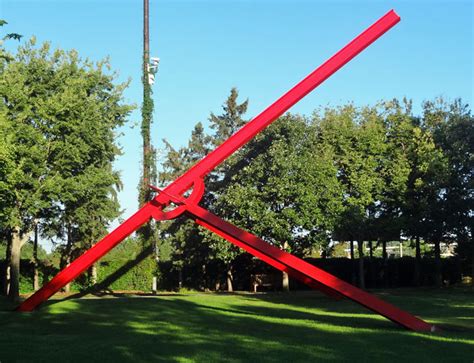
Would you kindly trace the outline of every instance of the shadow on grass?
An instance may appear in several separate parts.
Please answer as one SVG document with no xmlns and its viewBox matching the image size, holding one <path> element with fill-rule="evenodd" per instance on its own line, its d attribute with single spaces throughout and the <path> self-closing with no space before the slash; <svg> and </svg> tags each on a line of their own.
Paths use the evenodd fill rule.
<svg viewBox="0 0 474 363">
<path fill-rule="evenodd" d="M 449 323 L 451 327 L 455 328 L 454 322 L 457 321 L 461 323 L 460 330 L 466 330 L 466 325 L 460 322 L 464 321 L 474 320 L 474 289 L 471 287 L 452 287 L 447 289 L 429 288 L 409 288 L 393 289 L 386 291 L 370 291 L 381 298 L 415 315 L 427 320 L 441 321 L 444 320 Z M 309 291 L 307 292 L 299 292 L 288 294 L 283 293 L 275 294 L 264 294 L 246 295 L 245 298 L 250 299 L 255 299 L 275 304 L 290 305 L 294 307 L 311 309 L 316 307 L 331 314 L 336 311 L 341 307 L 345 313 L 358 313 L 365 312 L 368 314 L 372 314 L 369 310 L 365 310 L 358 305 L 347 300 L 335 301 L 328 303 L 326 298 L 313 292 Z M 474 331 L 474 321 L 470 328 Z M 292 296 L 299 296 L 296 299 Z"/>
<path fill-rule="evenodd" d="M 160 296 L 152 298 L 77 299 L 48 305 L 33 313 L 0 313 L 0 323 L 5 334 L 0 335 L 0 361 L 148 361 L 251 362 L 314 362 L 324 360 L 349 361 L 439 361 L 440 356 L 445 361 L 472 361 L 474 338 L 464 333 L 436 335 L 416 334 L 400 329 L 389 322 L 368 314 L 365 310 L 346 302 L 334 302 L 326 298 L 308 295 L 227 295 L 198 294 L 181 296 Z"/>
</svg>

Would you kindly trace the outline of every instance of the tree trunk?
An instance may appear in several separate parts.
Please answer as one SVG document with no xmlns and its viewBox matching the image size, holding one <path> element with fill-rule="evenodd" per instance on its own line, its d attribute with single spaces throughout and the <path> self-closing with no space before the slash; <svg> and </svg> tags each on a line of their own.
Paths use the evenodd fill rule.
<svg viewBox="0 0 474 363">
<path fill-rule="evenodd" d="M 207 272 L 206 264 L 202 264 L 201 268 L 202 272 L 201 273 L 202 279 L 201 290 L 206 291 L 210 290 L 208 289 L 209 286 Z"/>
<path fill-rule="evenodd" d="M 351 240 L 350 243 L 350 256 L 352 263 L 351 262 L 352 268 L 352 284 L 356 284 L 357 279 L 356 274 L 355 262 L 354 245 L 354 241 Z"/>
<path fill-rule="evenodd" d="M 10 262 L 8 262 L 5 264 L 4 283 L 4 287 L 3 285 L 4 290 L 3 292 L 4 296 L 9 296 L 11 277 L 11 271 Z"/>
<path fill-rule="evenodd" d="M 90 286 L 96 285 L 97 283 L 97 263 L 93 263 L 95 264 L 92 264 L 88 271 L 89 275 L 89 280 Z M 95 243 L 91 243 L 90 248 L 94 247 Z"/>
<path fill-rule="evenodd" d="M 233 292 L 233 282 L 232 267 L 230 264 L 228 267 L 226 276 L 227 280 L 227 291 L 229 292 Z"/>
<path fill-rule="evenodd" d="M 12 234 L 11 252 L 10 269 L 10 280 L 9 299 L 15 302 L 19 302 L 19 293 L 20 285 L 19 287 L 20 274 L 21 248 L 28 239 L 28 235 L 22 235 L 19 227 L 14 227 Z"/>
<path fill-rule="evenodd" d="M 183 285 L 183 278 L 182 269 L 181 267 L 178 271 L 178 289 L 182 289 Z"/>
<path fill-rule="evenodd" d="M 382 242 L 382 255 L 383 263 L 382 267 L 383 281 L 383 286 L 386 287 L 388 286 L 388 280 L 387 267 L 388 263 L 387 258 L 388 258 L 387 251 L 386 247 L 387 243 L 384 239 Z"/>
<path fill-rule="evenodd" d="M 11 275 L 11 267 L 10 269 L 11 261 L 11 248 L 12 242 L 11 235 L 10 233 L 7 239 L 7 246 L 5 258 L 4 284 L 3 287 L 4 289 L 3 294 L 8 297 L 10 287 Z"/>
<path fill-rule="evenodd" d="M 289 280 L 289 276 L 287 272 L 283 271 L 282 272 L 282 289 L 284 292 L 288 292 L 290 291 Z"/>
<path fill-rule="evenodd" d="M 290 291 L 289 280 L 289 274 L 284 271 L 282 271 L 282 289 L 284 292 L 288 292 Z M 283 245 L 283 250 L 288 250 L 289 246 L 287 242 L 285 241 Z"/>
<path fill-rule="evenodd" d="M 471 250 L 472 266 L 472 270 L 471 283 L 474 287 L 474 240 L 471 239 Z"/>
<path fill-rule="evenodd" d="M 420 237 L 416 235 L 415 242 L 415 256 L 414 277 L 414 285 L 416 286 L 420 286 L 421 284 L 421 256 Z"/>
<path fill-rule="evenodd" d="M 63 269 L 68 266 L 71 262 L 72 241 L 72 234 L 70 225 L 68 225 L 67 228 L 67 242 L 65 252 L 63 256 L 62 257 L 62 263 L 61 269 Z M 63 292 L 68 293 L 70 292 L 71 284 L 72 283 L 67 283 L 63 288 Z"/>
<path fill-rule="evenodd" d="M 370 277 L 369 285 L 373 287 L 375 287 L 376 283 L 375 269 L 373 265 L 374 265 L 373 256 L 373 241 L 368 241 L 369 249 L 369 279 Z"/>
<path fill-rule="evenodd" d="M 97 284 L 97 264 L 94 263 L 91 267 L 90 270 L 90 281 L 91 285 L 93 285 Z"/>
<path fill-rule="evenodd" d="M 33 287 L 34 291 L 37 291 L 39 288 L 39 280 L 38 259 L 38 231 L 38 223 L 36 220 L 34 230 L 34 235 L 33 256 L 33 266 L 34 270 Z"/>
<path fill-rule="evenodd" d="M 63 288 L 63 292 L 68 293 L 70 292 L 71 288 L 71 284 L 69 281 Z M 71 260 L 70 255 L 68 255 L 67 257 L 66 255 L 65 266 L 66 267 L 70 264 Z"/>
<path fill-rule="evenodd" d="M 361 289 L 365 289 L 365 285 L 364 266 L 364 250 L 363 252 L 364 245 L 364 241 L 358 241 L 359 262 L 358 266 L 359 266 L 358 272 L 359 282 L 359 286 Z"/>
<path fill-rule="evenodd" d="M 441 287 L 442 285 L 442 276 L 441 265 L 440 246 L 440 242 L 438 239 L 434 241 L 435 257 L 435 283 L 437 287 Z"/>
</svg>

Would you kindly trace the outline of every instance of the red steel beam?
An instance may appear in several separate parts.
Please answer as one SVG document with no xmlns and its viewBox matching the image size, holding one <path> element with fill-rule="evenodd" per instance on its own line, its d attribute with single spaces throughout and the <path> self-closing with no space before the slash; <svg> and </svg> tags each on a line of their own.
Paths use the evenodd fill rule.
<svg viewBox="0 0 474 363">
<path fill-rule="evenodd" d="M 196 223 L 213 232 L 219 235 L 228 241 L 275 268 L 286 273 L 293 278 L 307 285 L 312 288 L 322 292 L 328 296 L 340 301 L 343 296 L 333 289 L 321 283 L 314 279 L 308 277 L 297 270 L 293 269 L 282 263 L 276 258 L 270 255 L 267 255 L 263 253 L 242 241 L 225 232 L 221 229 L 217 228 L 212 225 L 207 223 L 202 219 L 195 218 Z"/>
<path fill-rule="evenodd" d="M 19 306 L 16 310 L 24 312 L 34 310 L 40 304 L 48 299 L 68 283 L 76 278 L 90 267 L 99 259 L 107 253 L 124 239 L 151 219 L 153 209 L 157 208 L 150 203 L 147 203 L 140 209 L 110 233 L 61 271 L 51 280 L 22 303 Z"/>
<path fill-rule="evenodd" d="M 340 301 L 343 296 L 330 288 L 314 280 L 308 278 L 302 274 L 282 264 L 277 260 L 269 256 L 262 254 L 258 251 L 254 250 L 249 247 L 248 252 L 257 257 L 278 270 L 287 272 L 289 275 L 313 288 L 322 292 L 328 296 Z M 157 187 L 150 185 L 152 189 L 160 193 L 166 194 L 171 200 L 179 206 L 171 212 L 173 217 L 176 212 L 185 212 L 187 209 L 189 204 L 198 204 L 204 192 L 204 184 L 201 178 L 197 183 L 194 184 L 193 192 L 190 197 L 186 198 L 179 196 L 172 195 Z M 212 228 L 200 220 L 195 221 L 208 229 Z M 238 244 L 240 244 L 240 240 L 235 240 L 231 242 L 244 249 L 246 249 Z M 230 241 L 233 237 L 228 235 L 224 238 Z"/>
<path fill-rule="evenodd" d="M 366 292 L 289 253 L 267 243 L 254 235 L 239 228 L 223 220 L 217 216 L 197 205 L 191 204 L 187 204 L 187 213 L 191 214 L 197 221 L 201 225 L 231 242 L 239 247 L 271 264 L 271 261 L 277 261 L 280 266 L 273 265 L 281 270 L 291 273 L 294 271 L 298 272 L 297 278 L 301 280 L 302 277 L 324 285 L 342 295 L 371 310 L 408 329 L 416 331 L 435 331 L 435 326 L 428 323 L 380 299 L 374 295 Z"/>
<path fill-rule="evenodd" d="M 271 105 L 245 125 L 229 138 L 210 153 L 198 162 L 185 173 L 164 189 L 166 192 L 173 195 L 179 195 L 191 187 L 195 180 L 202 178 L 210 172 L 217 166 L 288 110 L 300 100 L 318 86 L 400 21 L 400 17 L 392 10 L 391 10 L 378 20 L 301 81 Z M 160 194 L 156 199 L 160 202 L 168 202 L 166 195 Z"/>
</svg>

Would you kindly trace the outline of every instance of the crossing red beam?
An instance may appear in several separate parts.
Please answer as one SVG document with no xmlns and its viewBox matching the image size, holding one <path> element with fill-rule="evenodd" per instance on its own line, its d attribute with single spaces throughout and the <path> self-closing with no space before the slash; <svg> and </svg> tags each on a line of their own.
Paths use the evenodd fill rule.
<svg viewBox="0 0 474 363">
<path fill-rule="evenodd" d="M 135 231 L 152 217 L 158 220 L 173 218 L 184 212 L 191 214 L 198 223 L 216 233 L 275 267 L 312 286 L 337 295 L 343 295 L 409 329 L 425 331 L 434 329 L 429 324 L 365 292 L 350 285 L 294 256 L 266 243 L 262 240 L 224 221 L 197 205 L 204 190 L 202 178 L 286 111 L 397 23 L 400 19 L 393 10 L 386 14 L 275 102 L 167 187 L 155 199 L 148 203 L 103 239 L 64 269 L 49 282 L 26 300 L 16 309 L 20 311 L 31 311 L 83 272 L 129 235 Z M 172 212 L 163 212 L 163 208 L 171 202 L 182 204 Z M 184 199 L 181 195 L 194 184 L 194 189 L 190 198 Z"/>
<path fill-rule="evenodd" d="M 210 153 L 198 162 L 185 173 L 164 189 L 167 192 L 174 195 L 179 195 L 191 187 L 195 180 L 202 178 L 236 151 L 288 110 L 300 100 L 318 86 L 400 21 L 400 17 L 391 9 L 382 17 L 301 81 L 271 105 L 245 125 L 229 138 Z M 168 202 L 166 195 L 159 195 L 157 201 L 162 202 Z"/>
<path fill-rule="evenodd" d="M 193 216 L 198 224 L 219 235 L 235 245 L 258 257 L 282 271 L 286 271 L 295 278 L 311 286 L 315 281 L 367 308 L 410 330 L 419 331 L 435 331 L 434 326 L 391 304 L 384 301 L 372 294 L 360 289 L 313 265 L 262 240 L 254 235 L 235 226 L 223 220 L 217 216 L 197 205 L 189 204 L 186 211 Z M 273 260 L 277 261 L 278 265 L 271 264 Z"/>
</svg>

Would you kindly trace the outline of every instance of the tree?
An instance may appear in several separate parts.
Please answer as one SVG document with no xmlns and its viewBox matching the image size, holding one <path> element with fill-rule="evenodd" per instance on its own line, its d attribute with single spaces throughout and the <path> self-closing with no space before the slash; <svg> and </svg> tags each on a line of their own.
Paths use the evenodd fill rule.
<svg viewBox="0 0 474 363">
<path fill-rule="evenodd" d="M 340 240 L 349 240 L 352 246 L 353 241 L 358 241 L 359 263 L 359 285 L 362 289 L 365 285 L 364 276 L 364 242 L 368 240 L 372 241 L 374 220 L 377 216 L 377 203 L 383 188 L 383 179 L 381 175 L 381 159 L 386 149 L 385 132 L 380 116 L 375 108 L 365 107 L 357 110 L 352 104 L 336 109 L 328 109 L 320 123 L 321 136 L 323 144 L 334 149 L 334 162 L 337 168 L 337 178 L 343 189 L 343 205 L 335 231 L 335 237 Z"/>
<path fill-rule="evenodd" d="M 113 197 L 113 189 L 119 182 L 118 174 L 112 170 L 112 162 L 120 151 L 115 142 L 115 129 L 124 123 L 131 109 L 129 105 L 122 105 L 122 94 L 127 84 L 114 85 L 115 74 L 107 74 L 103 69 L 109 66 L 106 60 L 95 64 L 88 60 L 82 60 L 75 51 L 66 52 L 61 50 L 51 51 L 48 42 L 36 49 L 34 38 L 24 46 L 20 47 L 14 59 L 5 67 L 0 85 L 1 103 L 14 149 L 12 156 L 14 169 L 11 175 L 10 193 L 13 193 L 14 206 L 4 227 L 10 229 L 12 282 L 10 292 L 13 299 L 18 299 L 18 285 L 20 250 L 38 223 L 42 224 L 43 233 L 48 236 L 64 237 L 68 240 L 65 255 L 66 260 L 71 256 L 73 243 L 86 238 L 95 238 L 104 233 L 106 224 L 118 215 L 118 203 Z"/>
<path fill-rule="evenodd" d="M 327 244 L 328 232 L 333 226 L 340 193 L 336 177 L 336 171 L 332 163 L 332 150 L 318 148 L 315 129 L 301 116 L 286 114 L 245 147 L 239 155 L 238 171 L 230 173 L 231 177 L 216 203 L 215 208 L 221 216 L 240 227 L 251 231 L 268 242 L 290 252 L 303 255 L 309 252 L 316 244 L 323 245 Z M 284 289 L 288 289 L 288 275 L 284 272 L 282 279 Z"/>
<path fill-rule="evenodd" d="M 201 266 L 206 266 L 205 262 L 209 257 L 209 252 L 202 243 L 202 237 L 196 224 L 182 217 L 175 220 L 162 222 L 162 228 L 160 229 L 161 239 L 166 240 L 173 247 L 172 258 L 173 266 L 178 272 L 179 287 L 181 288 L 183 283 L 183 267 L 185 262 L 190 265 Z M 165 140 L 164 141 L 167 148 L 167 155 L 163 165 L 163 170 L 159 175 L 160 184 L 165 184 L 171 182 L 204 156 L 210 151 L 209 145 L 210 141 L 209 137 L 205 134 L 204 129 L 201 123 L 197 123 L 194 128 L 187 146 L 176 150 Z"/>
<path fill-rule="evenodd" d="M 386 135 L 386 149 L 382 159 L 381 172 L 383 180 L 383 187 L 380 195 L 379 214 L 374 226 L 379 240 L 382 244 L 382 256 L 385 265 L 387 257 L 386 245 L 388 241 L 399 240 L 402 233 L 408 234 L 407 223 L 412 222 L 404 213 L 406 209 L 406 198 L 408 185 L 413 163 L 410 165 L 410 158 L 413 145 L 413 127 L 412 102 L 406 99 L 399 101 L 395 99 L 390 101 L 381 103 L 380 107 Z M 420 275 L 421 263 L 420 241 L 419 234 L 416 240 L 417 252 L 415 263 L 415 273 L 414 280 L 418 281 Z"/>
<path fill-rule="evenodd" d="M 164 170 L 160 175 L 161 182 L 170 181 L 174 179 L 211 151 L 212 147 L 216 147 L 247 122 L 242 117 L 247 109 L 248 101 L 238 104 L 238 91 L 233 87 L 229 96 L 223 105 L 223 113 L 217 116 L 212 113 L 209 118 L 210 128 L 214 130 L 213 135 L 207 135 L 202 124 L 197 122 L 187 146 L 176 150 L 165 141 L 168 151 L 167 157 L 163 165 Z M 174 255 L 175 264 L 181 268 L 184 258 L 188 261 L 195 261 L 205 267 L 205 260 L 212 258 L 222 261 L 227 267 L 227 289 L 232 292 L 232 262 L 239 253 L 237 249 L 218 237 L 211 235 L 192 224 L 178 220 L 172 228 L 180 226 L 181 230 L 173 229 L 173 233 L 180 235 L 181 237 L 171 237 L 176 248 Z M 215 205 L 222 191 L 229 182 L 229 177 L 232 173 L 232 169 L 239 157 L 238 155 L 233 155 L 209 174 L 206 178 L 206 192 L 201 203 L 210 210 L 215 211 Z M 200 248 L 194 248 L 195 242 Z"/>
<path fill-rule="evenodd" d="M 4 41 L 11 39 L 14 39 L 19 41 L 22 37 L 23 36 L 17 33 L 6 33 L 0 40 L 0 63 L 3 67 L 3 63 L 12 60 L 12 55 L 5 51 L 5 50 L 3 46 Z M 8 24 L 5 20 L 1 19 L 0 20 L 0 27 L 2 27 L 7 24 Z"/>
<path fill-rule="evenodd" d="M 435 239 L 435 250 L 437 284 L 441 284 L 439 243 L 441 236 L 437 233 L 442 231 L 433 218 L 438 219 L 436 211 L 439 207 L 441 187 L 444 181 L 444 171 L 445 161 L 442 153 L 440 149 L 436 147 L 431 133 L 422 128 L 419 118 L 413 118 L 406 149 L 410 170 L 405 191 L 405 201 L 403 209 L 405 224 L 405 230 L 407 234 L 415 238 L 416 256 L 415 274 L 414 279 L 415 284 L 419 285 L 421 252 L 420 239 L 426 242 Z"/>
<path fill-rule="evenodd" d="M 248 105 L 248 99 L 239 104 L 238 99 L 239 94 L 237 88 L 232 88 L 228 97 L 222 107 L 223 113 L 217 117 L 213 112 L 209 118 L 210 128 L 215 131 L 209 138 L 211 143 L 216 147 L 226 140 L 247 122 L 243 117 L 247 111 Z M 227 217 L 225 210 L 219 207 L 219 200 L 231 181 L 233 175 L 240 169 L 240 165 L 245 161 L 245 151 L 240 150 L 230 157 L 219 166 L 209 175 L 207 188 L 208 192 L 203 200 L 207 208 L 225 218 Z M 234 261 L 242 252 L 240 249 L 229 243 L 220 237 L 205 231 L 200 232 L 206 237 L 203 241 L 208 243 L 211 252 L 214 258 L 222 262 L 226 268 L 226 283 L 227 291 L 233 291 L 233 279 Z"/>
<path fill-rule="evenodd" d="M 431 210 L 431 234 L 434 238 L 436 251 L 435 257 L 439 260 L 439 240 L 443 239 L 447 243 L 457 241 L 461 255 L 464 260 L 468 255 L 462 252 L 471 249 L 472 274 L 474 279 L 474 250 L 472 246 L 474 200 L 474 122 L 468 106 L 458 99 L 450 103 L 440 98 L 433 101 L 424 102 L 423 127 L 433 135 L 433 141 L 443 154 L 442 174 L 438 173 L 437 178 L 439 191 L 438 202 Z M 438 283 L 440 283 L 440 274 L 438 265 Z"/>
<path fill-rule="evenodd" d="M 10 234 L 9 228 L 7 226 L 9 218 L 10 219 L 14 203 L 14 199 L 12 191 L 12 187 L 14 183 L 14 175 L 13 177 L 14 165 L 13 154 L 14 146 L 12 143 L 12 138 L 8 131 L 8 126 L 6 118 L 6 108 L 0 103 L 0 139 L 2 143 L 0 146 L 0 243 L 7 241 L 6 258 L 7 262 L 5 271 L 3 271 L 5 291 L 4 292 L 6 295 L 9 291 L 10 273 L 10 268 L 9 263 L 11 251 Z M 6 40 L 12 39 L 21 40 L 21 35 L 14 33 L 8 33 L 0 39 L 0 75 L 2 75 L 5 67 L 13 58 L 10 53 L 4 49 L 3 44 Z M 4 20 L 0 19 L 0 28 L 8 23 Z"/>
</svg>

